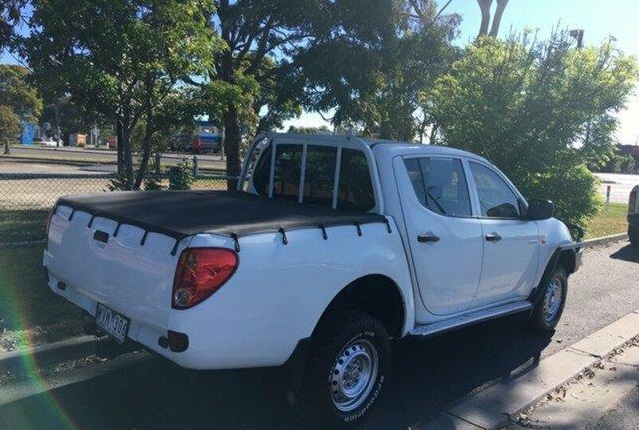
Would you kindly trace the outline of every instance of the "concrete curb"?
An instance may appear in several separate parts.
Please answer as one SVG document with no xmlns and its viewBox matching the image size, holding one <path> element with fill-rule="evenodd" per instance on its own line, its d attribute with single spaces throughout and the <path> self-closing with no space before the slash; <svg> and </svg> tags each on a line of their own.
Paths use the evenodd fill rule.
<svg viewBox="0 0 639 430">
<path fill-rule="evenodd" d="M 508 424 L 511 417 L 533 405 L 557 388 L 573 379 L 586 369 L 596 364 L 604 357 L 639 335 L 639 310 L 633 312 L 551 356 L 544 359 L 532 370 L 508 380 L 496 384 L 469 397 L 445 412 L 440 413 L 436 419 L 419 425 L 413 428 L 427 430 L 497 430 Z"/>
<path fill-rule="evenodd" d="M 607 244 L 619 241 L 628 240 L 628 235 L 625 233 L 616 234 L 597 238 L 596 238 L 583 241 L 584 247 L 590 247 L 603 244 Z"/>
<path fill-rule="evenodd" d="M 15 373 L 22 373 L 29 370 L 30 361 L 34 361 L 38 367 L 41 367 L 62 362 L 68 360 L 82 358 L 96 353 L 97 346 L 103 339 L 98 339 L 94 336 L 82 336 L 73 338 L 24 350 L 14 351 L 0 354 L 0 374 Z"/>
</svg>

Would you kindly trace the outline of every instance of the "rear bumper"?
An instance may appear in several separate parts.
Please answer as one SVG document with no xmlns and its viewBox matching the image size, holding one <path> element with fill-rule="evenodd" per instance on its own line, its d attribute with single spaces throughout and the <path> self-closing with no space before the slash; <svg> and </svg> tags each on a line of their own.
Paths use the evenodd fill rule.
<svg viewBox="0 0 639 430">
<path fill-rule="evenodd" d="M 127 339 L 137 343 L 151 352 L 171 361 L 180 366 L 191 369 L 222 369 L 268 367 L 279 366 L 292 359 L 299 339 L 290 342 L 280 339 L 279 344 L 269 342 L 265 344 L 264 333 L 255 326 L 243 324 L 246 320 L 234 321 L 233 330 L 229 330 L 229 324 L 218 329 L 221 324 L 210 324 L 196 323 L 185 311 L 175 311 L 175 315 L 169 319 L 169 326 L 156 326 L 139 320 L 116 307 L 111 308 L 129 319 L 129 327 Z M 85 311 L 92 317 L 96 316 L 97 302 L 72 285 L 61 281 L 50 271 L 46 269 L 48 287 L 56 294 L 63 297 Z M 188 335 L 188 347 L 182 352 L 172 351 L 168 342 L 169 330 Z M 247 332 L 254 336 L 246 336 Z M 261 349 L 255 347 L 261 344 Z"/>
</svg>

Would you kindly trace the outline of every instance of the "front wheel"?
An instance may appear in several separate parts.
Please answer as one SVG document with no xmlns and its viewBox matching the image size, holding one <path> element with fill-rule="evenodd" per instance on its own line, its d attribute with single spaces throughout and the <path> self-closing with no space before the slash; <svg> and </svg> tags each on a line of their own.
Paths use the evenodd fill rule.
<svg viewBox="0 0 639 430">
<path fill-rule="evenodd" d="M 323 424 L 324 428 L 345 427 L 358 424 L 367 416 L 378 397 L 385 381 L 390 357 L 390 345 L 388 333 L 383 325 L 370 315 L 355 311 L 345 311 L 333 315 L 319 329 L 313 340 L 300 395 L 300 410 L 306 419 Z"/>
<path fill-rule="evenodd" d="M 533 309 L 530 321 L 533 330 L 540 332 L 549 332 L 554 330 L 560 319 L 566 302 L 567 290 L 567 273 L 564 267 L 558 264 L 549 280 L 543 285 L 539 286 L 542 288 L 540 299 Z"/>
</svg>

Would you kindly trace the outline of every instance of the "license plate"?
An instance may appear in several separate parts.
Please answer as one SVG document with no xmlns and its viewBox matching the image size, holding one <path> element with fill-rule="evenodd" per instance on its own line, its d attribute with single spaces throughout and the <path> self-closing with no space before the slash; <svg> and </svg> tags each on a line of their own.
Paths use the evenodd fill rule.
<svg viewBox="0 0 639 430">
<path fill-rule="evenodd" d="M 98 303 L 96 313 L 96 325 L 116 340 L 118 343 L 123 344 L 127 336 L 129 325 L 129 319 L 109 308 L 103 305 Z"/>
</svg>

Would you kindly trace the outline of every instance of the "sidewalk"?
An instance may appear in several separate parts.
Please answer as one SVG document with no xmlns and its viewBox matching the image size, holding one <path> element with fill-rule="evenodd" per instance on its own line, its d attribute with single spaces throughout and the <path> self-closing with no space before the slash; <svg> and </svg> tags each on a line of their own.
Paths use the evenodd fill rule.
<svg viewBox="0 0 639 430">
<path fill-rule="evenodd" d="M 503 430 L 540 429 L 566 430 L 571 429 L 603 430 L 624 430 L 639 429 L 639 338 L 635 338 L 634 342 L 624 348 L 619 348 L 613 355 L 598 362 L 595 366 L 580 373 L 576 378 L 551 392 L 542 401 L 512 418 L 515 422 L 505 426 Z"/>
</svg>

